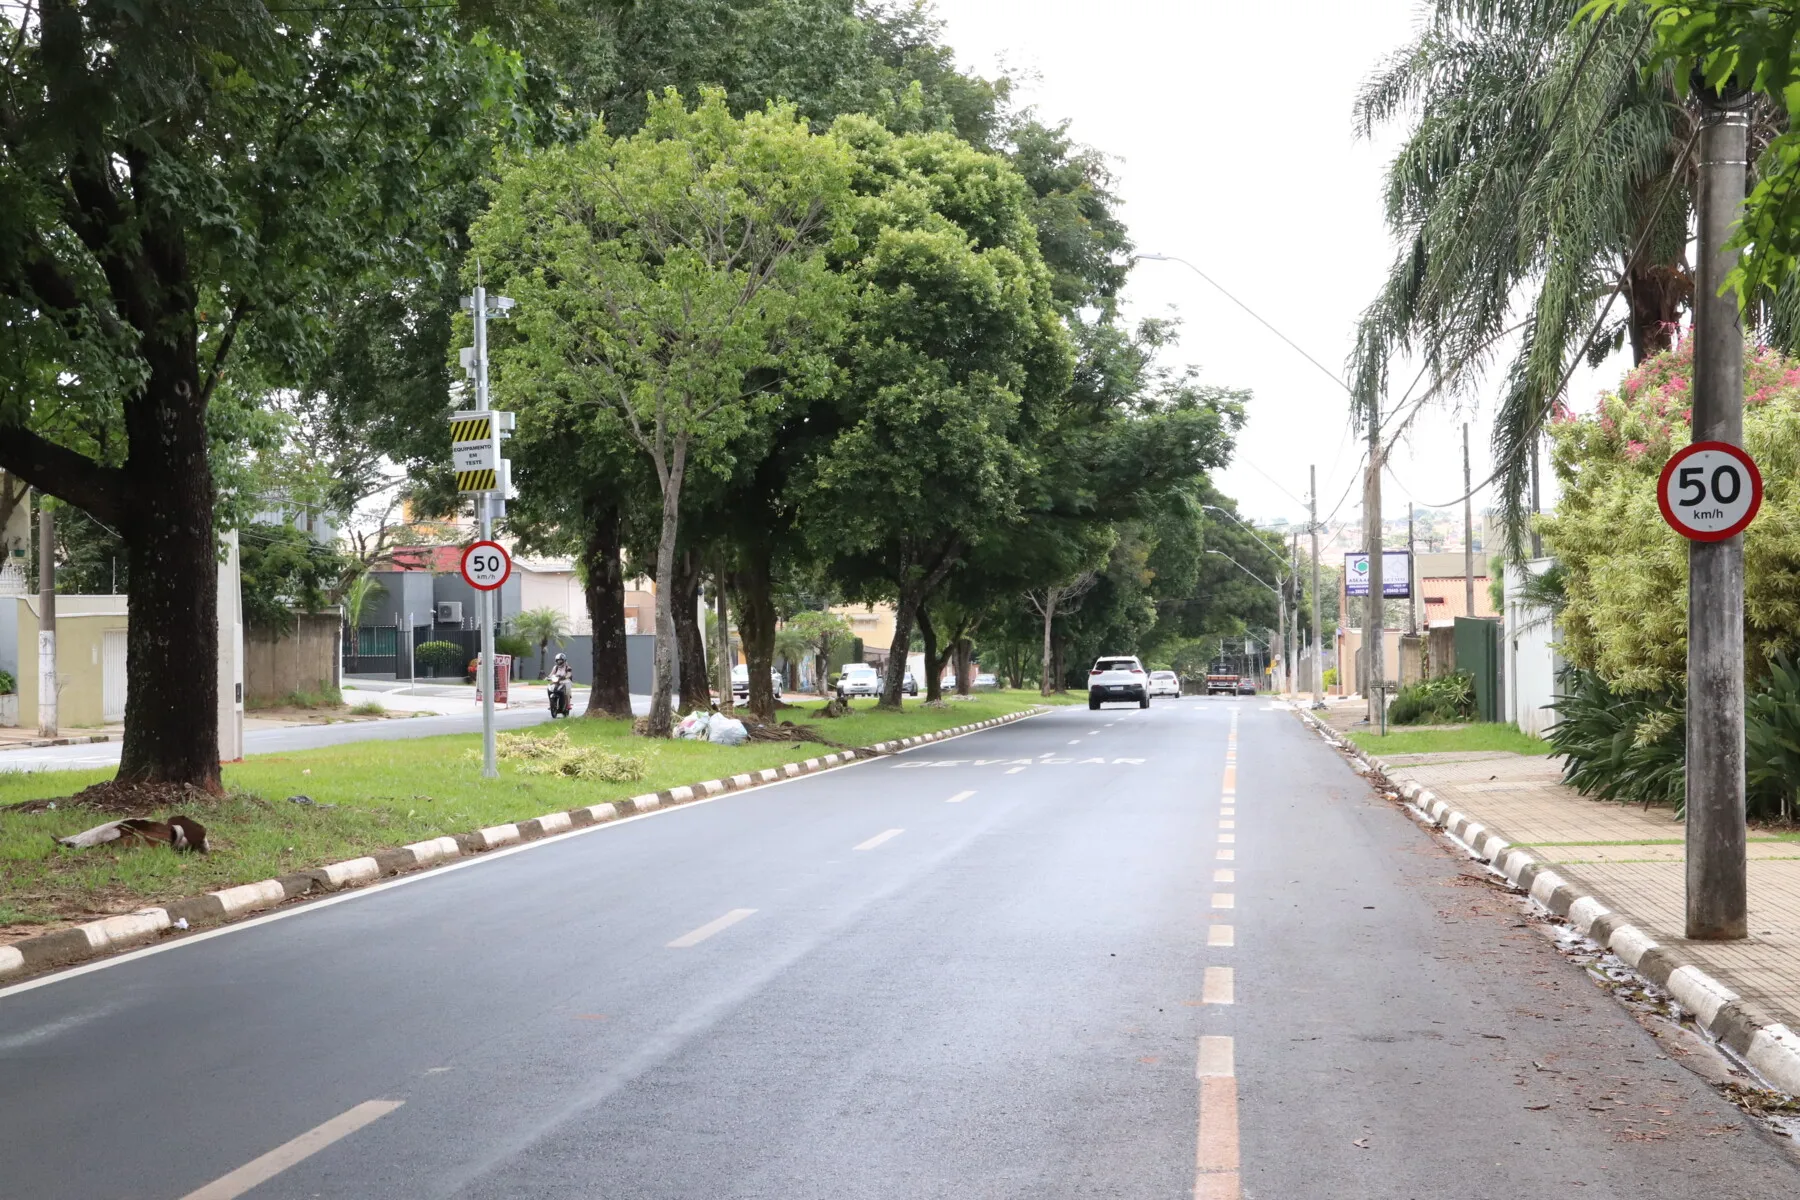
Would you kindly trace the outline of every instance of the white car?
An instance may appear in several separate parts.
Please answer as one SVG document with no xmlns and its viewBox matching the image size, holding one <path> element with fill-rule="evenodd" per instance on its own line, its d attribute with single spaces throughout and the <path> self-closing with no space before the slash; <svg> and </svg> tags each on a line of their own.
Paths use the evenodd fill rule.
<svg viewBox="0 0 1800 1200">
<path fill-rule="evenodd" d="M 848 663 L 842 669 L 836 687 L 839 700 L 846 700 L 854 696 L 879 696 L 882 689 L 882 678 L 871 665 L 863 663 Z"/>
<path fill-rule="evenodd" d="M 1090 709 L 1099 709 L 1104 702 L 1129 701 L 1136 702 L 1142 709 L 1150 706 L 1150 688 L 1148 675 L 1136 657 L 1108 656 L 1097 659 L 1090 671 L 1088 687 Z"/>
<path fill-rule="evenodd" d="M 1178 676 L 1172 671 L 1163 670 L 1150 673 L 1150 697 L 1163 696 L 1179 697 L 1181 693 L 1181 685 Z"/>
<path fill-rule="evenodd" d="M 732 668 L 731 676 L 734 699 L 740 701 L 747 701 L 749 692 L 749 667 L 745 664 L 738 664 Z M 777 701 L 783 697 L 783 680 L 780 672 L 771 672 L 772 693 Z"/>
</svg>

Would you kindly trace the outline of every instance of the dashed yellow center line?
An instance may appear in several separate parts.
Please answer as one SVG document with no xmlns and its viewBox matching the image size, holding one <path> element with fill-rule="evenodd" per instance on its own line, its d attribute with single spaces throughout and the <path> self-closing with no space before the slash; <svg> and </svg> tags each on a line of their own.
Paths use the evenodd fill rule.
<svg viewBox="0 0 1800 1200">
<path fill-rule="evenodd" d="M 1231 909 L 1235 907 L 1235 896 L 1231 893 L 1213 893 L 1212 898 L 1212 908 L 1217 909 Z"/>
<path fill-rule="evenodd" d="M 1231 833 L 1222 833 L 1218 835 L 1218 840 L 1220 844 L 1225 845 L 1235 844 L 1235 835 Z"/>
<path fill-rule="evenodd" d="M 1219 849 L 1216 854 L 1217 861 L 1232 861 L 1235 857 L 1235 851 L 1230 849 Z"/>
<path fill-rule="evenodd" d="M 1194 1194 L 1197 1200 L 1238 1200 L 1241 1195 L 1238 1106 L 1234 1059 L 1233 1038 L 1219 1036 L 1202 1036 L 1198 1051 L 1196 1073 L 1199 1084 L 1199 1103 Z"/>
<path fill-rule="evenodd" d="M 1231 967 L 1208 966 L 1204 971 L 1202 994 L 1202 1003 L 1208 1005 L 1234 1005 L 1234 973 Z"/>
<path fill-rule="evenodd" d="M 1213 880 L 1216 883 L 1230 883 L 1235 882 L 1235 871 L 1231 869 L 1222 869 L 1215 869 Z"/>
<path fill-rule="evenodd" d="M 1209 927 L 1207 946 L 1212 947 L 1220 947 L 1229 948 L 1235 946 L 1235 934 L 1234 925 L 1214 924 Z"/>
</svg>

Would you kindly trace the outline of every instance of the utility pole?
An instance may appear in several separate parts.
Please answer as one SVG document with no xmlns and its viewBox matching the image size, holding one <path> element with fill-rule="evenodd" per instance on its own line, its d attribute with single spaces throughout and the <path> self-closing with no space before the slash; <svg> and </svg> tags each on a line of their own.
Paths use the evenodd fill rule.
<svg viewBox="0 0 1800 1200">
<path fill-rule="evenodd" d="M 483 778 L 498 778 L 494 717 L 494 590 L 481 590 L 478 595 L 478 610 L 481 634 L 481 647 L 478 671 L 478 682 L 482 698 L 483 728 Z M 487 346 L 488 297 L 484 287 L 478 281 L 472 300 L 476 378 L 476 412 L 489 412 L 489 370 Z M 474 501 L 479 524 L 480 541 L 490 541 L 492 532 L 492 505 L 490 495 L 483 493 L 476 496 Z M 498 428 L 491 433 L 495 443 L 495 462 L 498 469 Z"/>
<path fill-rule="evenodd" d="M 1415 546 L 1415 514 L 1410 498 L 1408 504 L 1408 530 L 1407 541 L 1409 580 L 1408 591 L 1408 634 L 1414 636 L 1418 635 L 1417 601 L 1418 582 L 1417 573 L 1413 566 L 1416 561 Z"/>
<path fill-rule="evenodd" d="M 39 511 L 39 610 L 38 655 L 39 677 L 38 702 L 39 733 L 41 737 L 54 738 L 59 733 L 56 639 L 55 547 L 55 511 L 41 496 Z"/>
<path fill-rule="evenodd" d="M 1319 528 L 1317 513 L 1316 464 L 1310 467 L 1309 512 L 1312 549 L 1312 616 L 1313 670 L 1312 674 L 1313 708 L 1323 709 L 1322 656 L 1320 593 L 1321 585 L 1319 539 Z"/>
<path fill-rule="evenodd" d="M 1376 689 L 1384 681 L 1384 598 L 1381 491 L 1382 452 L 1378 397 L 1370 395 L 1368 412 L 1368 462 L 1365 483 L 1365 547 L 1369 556 L 1368 594 L 1365 598 L 1364 629 L 1364 654 L 1366 678 L 1361 682 L 1368 706 L 1367 717 L 1370 726 L 1378 724 L 1383 693 Z"/>
<path fill-rule="evenodd" d="M 1291 616 L 1287 631 L 1286 674 L 1286 691 L 1297 696 L 1301 686 L 1298 677 L 1299 649 L 1299 630 L 1302 593 L 1298 571 L 1298 531 L 1290 535 L 1290 554 L 1288 578 L 1285 583 L 1291 594 Z"/>
<path fill-rule="evenodd" d="M 1748 935 L 1744 742 L 1744 537 L 1740 534 L 1720 542 L 1689 541 L 1686 862 L 1686 936 L 1695 939 L 1742 939 Z M 1742 335 L 1737 294 L 1719 294 L 1739 256 L 1726 247 L 1745 194 L 1748 119 L 1742 92 L 1721 95 L 1703 87 L 1697 89 L 1703 108 L 1696 193 L 1698 245 L 1694 296 L 1695 352 L 1692 421 L 1693 440 L 1741 445 L 1743 390 Z"/>
<path fill-rule="evenodd" d="M 1465 615 L 1472 618 L 1475 614 L 1474 555 L 1472 533 L 1472 494 L 1469 439 L 1469 427 L 1466 422 L 1463 426 L 1463 451 L 1465 486 L 1464 506 L 1465 510 Z"/>
</svg>

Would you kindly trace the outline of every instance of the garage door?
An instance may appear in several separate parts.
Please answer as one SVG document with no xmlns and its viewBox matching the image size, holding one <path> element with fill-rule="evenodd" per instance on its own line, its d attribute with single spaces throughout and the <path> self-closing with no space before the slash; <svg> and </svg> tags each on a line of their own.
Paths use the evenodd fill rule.
<svg viewBox="0 0 1800 1200">
<path fill-rule="evenodd" d="M 127 633 L 123 630 L 108 630 L 103 633 L 102 662 L 103 680 L 103 720 L 108 723 L 122 722 L 125 714 L 127 687 Z"/>
</svg>

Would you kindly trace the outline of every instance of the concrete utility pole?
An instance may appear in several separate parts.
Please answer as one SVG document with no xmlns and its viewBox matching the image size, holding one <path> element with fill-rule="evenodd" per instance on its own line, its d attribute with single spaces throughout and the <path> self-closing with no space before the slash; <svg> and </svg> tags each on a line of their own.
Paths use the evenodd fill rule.
<svg viewBox="0 0 1800 1200">
<path fill-rule="evenodd" d="M 481 590 L 478 594 L 478 607 L 481 635 L 481 648 L 478 672 L 478 682 L 482 697 L 483 727 L 483 778 L 498 778 L 494 720 L 494 666 L 495 644 L 494 626 L 495 590 Z M 489 369 L 487 347 L 488 298 L 484 287 L 478 283 L 474 290 L 471 307 L 474 326 L 476 381 L 476 412 L 489 412 Z M 492 508 L 490 495 L 480 493 L 475 499 L 480 541 L 492 540 Z M 493 434 L 495 441 L 495 462 L 498 469 L 498 429 Z"/>
<path fill-rule="evenodd" d="M 1686 862 L 1686 936 L 1696 939 L 1740 939 L 1747 936 L 1747 891 L 1744 732 L 1744 537 L 1740 534 L 1720 542 L 1689 541 Z M 1742 91 L 1724 96 L 1699 87 L 1703 109 L 1696 194 L 1698 245 L 1694 296 L 1695 350 L 1692 421 L 1693 440 L 1742 444 L 1743 367 L 1738 296 L 1719 292 L 1739 256 L 1725 247 L 1745 196 L 1748 118 Z"/>
<path fill-rule="evenodd" d="M 1364 636 L 1363 642 L 1366 678 L 1361 681 L 1368 708 L 1366 717 L 1372 726 L 1380 721 L 1381 694 L 1376 687 L 1384 680 L 1384 598 L 1381 491 L 1382 453 L 1378 401 L 1371 395 L 1368 415 L 1368 463 L 1365 484 L 1365 547 L 1369 555 L 1368 594 L 1365 598 Z"/>
<path fill-rule="evenodd" d="M 40 500 L 39 518 L 39 602 L 38 665 L 39 669 L 38 720 L 40 737 L 57 737 L 59 731 L 56 638 L 55 545 L 55 526 L 54 509 Z"/>
<path fill-rule="evenodd" d="M 1290 549 L 1288 578 L 1284 583 L 1292 594 L 1291 615 L 1287 630 L 1287 642 L 1285 672 L 1287 693 L 1297 695 L 1302 685 L 1298 677 L 1299 649 L 1299 630 L 1302 593 L 1298 570 L 1298 531 L 1290 535 Z"/>
<path fill-rule="evenodd" d="M 1409 583 L 1408 588 L 1408 634 L 1414 636 L 1418 635 L 1417 601 L 1418 581 L 1413 566 L 1416 560 L 1415 547 L 1415 516 L 1413 507 L 1409 498 L 1407 551 L 1408 555 Z"/>
<path fill-rule="evenodd" d="M 1474 554 L 1472 532 L 1472 494 L 1469 441 L 1469 427 L 1466 422 L 1463 426 L 1463 451 L 1465 486 L 1464 506 L 1465 510 L 1465 616 L 1475 617 Z"/>
<path fill-rule="evenodd" d="M 1312 680 L 1313 704 L 1314 709 L 1323 708 L 1321 617 L 1320 600 L 1321 580 L 1319 546 L 1319 528 L 1317 513 L 1316 465 L 1310 467 L 1309 506 L 1309 519 L 1312 547 L 1312 610 L 1313 676 Z"/>
</svg>

